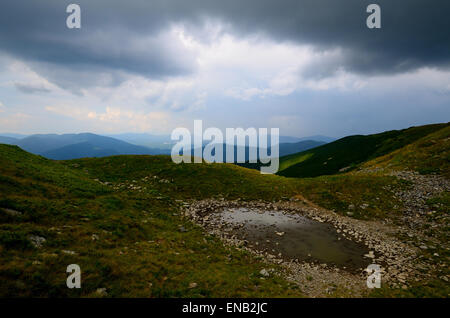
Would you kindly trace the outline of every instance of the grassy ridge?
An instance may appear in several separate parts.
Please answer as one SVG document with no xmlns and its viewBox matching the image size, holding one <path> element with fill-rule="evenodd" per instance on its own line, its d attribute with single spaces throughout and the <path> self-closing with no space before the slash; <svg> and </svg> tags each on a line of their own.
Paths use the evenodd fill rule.
<svg viewBox="0 0 450 318">
<path fill-rule="evenodd" d="M 285 200 L 299 194 L 317 204 L 343 214 L 349 211 L 348 205 L 355 204 L 354 217 L 364 219 L 376 218 L 388 216 L 395 217 L 395 212 L 401 207 L 401 203 L 384 187 L 389 184 L 392 188 L 409 186 L 408 184 L 394 177 L 367 175 L 348 175 L 324 176 L 316 178 L 287 178 L 274 175 L 263 175 L 258 171 L 247 169 L 231 164 L 173 164 L 168 156 L 117 156 L 106 158 L 73 160 L 66 163 L 79 168 L 88 170 L 90 174 L 102 181 L 117 183 L 125 183 L 129 180 L 136 180 L 135 185 L 145 187 L 147 183 L 140 180 L 148 176 L 154 181 L 151 189 L 144 189 L 148 193 L 153 192 L 155 196 L 160 196 L 168 200 L 202 199 L 214 197 L 221 197 L 231 200 L 237 199 L 248 200 L 262 200 L 266 201 Z M 360 206 L 365 204 L 369 206 L 361 210 Z"/>
<path fill-rule="evenodd" d="M 374 159 L 364 164 L 363 167 L 368 168 L 381 167 L 395 169 L 406 169 L 415 170 L 423 174 L 432 173 L 438 173 L 450 178 L 450 127 L 447 127 L 430 134 L 400 149 L 383 156 Z"/>
<path fill-rule="evenodd" d="M 339 173 L 341 169 L 349 170 L 365 161 L 384 155 L 410 144 L 427 135 L 449 126 L 448 122 L 447 124 L 438 124 L 415 127 L 402 130 L 395 130 L 377 134 L 364 136 L 358 135 L 346 137 L 325 145 L 310 150 L 280 158 L 280 168 L 279 175 L 290 177 L 313 177 L 321 175 L 327 175 Z"/>
</svg>

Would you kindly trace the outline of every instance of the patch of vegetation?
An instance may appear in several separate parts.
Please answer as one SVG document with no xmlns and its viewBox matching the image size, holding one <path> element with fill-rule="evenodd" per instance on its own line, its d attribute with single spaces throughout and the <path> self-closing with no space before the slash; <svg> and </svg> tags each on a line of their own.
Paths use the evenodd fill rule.
<svg viewBox="0 0 450 318">
<path fill-rule="evenodd" d="M 450 297 L 450 287 L 449 283 L 444 281 L 441 279 L 435 279 L 425 282 L 419 282 L 415 283 L 407 289 L 397 288 L 393 288 L 383 287 L 379 289 L 374 289 L 369 295 L 369 297 L 380 298 L 446 298 Z"/>
<path fill-rule="evenodd" d="M 436 210 L 438 212 L 448 214 L 450 213 L 450 193 L 449 191 L 445 191 L 438 196 L 431 198 L 426 202 L 430 209 Z"/>
<path fill-rule="evenodd" d="M 334 211 L 340 214 L 349 216 L 360 219 L 377 219 L 390 218 L 395 219 L 399 216 L 398 212 L 402 206 L 401 202 L 393 196 L 393 190 L 404 188 L 410 186 L 408 182 L 393 177 L 372 175 L 336 175 L 334 176 L 324 176 L 313 178 L 308 178 L 298 179 L 297 182 L 299 191 L 304 197 L 321 206 Z"/>
</svg>

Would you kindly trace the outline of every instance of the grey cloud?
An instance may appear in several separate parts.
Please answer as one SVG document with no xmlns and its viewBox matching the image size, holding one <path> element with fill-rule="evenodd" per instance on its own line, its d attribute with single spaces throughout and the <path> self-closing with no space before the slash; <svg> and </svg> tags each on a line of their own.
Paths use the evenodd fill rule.
<svg viewBox="0 0 450 318">
<path fill-rule="evenodd" d="M 450 64 L 450 20 L 445 14 L 450 12 L 450 2 L 446 0 L 436 0 L 431 3 L 425 0 L 396 1 L 390 0 L 376 0 L 382 10 L 382 26 L 381 30 L 369 29 L 365 25 L 367 5 L 375 1 L 369 0 L 244 0 L 213 1 L 209 0 L 156 0 L 152 1 L 86 0 L 75 1 L 82 7 L 82 30 L 70 30 L 65 27 L 65 8 L 72 1 L 59 1 L 43 0 L 39 1 L 3 0 L 0 15 L 0 50 L 29 61 L 55 64 L 73 69 L 94 67 L 99 70 L 107 71 L 118 70 L 140 74 L 153 79 L 195 72 L 195 59 L 168 39 L 161 38 L 159 34 L 173 23 L 182 23 L 202 37 L 209 40 L 202 32 L 202 24 L 209 19 L 223 21 L 234 34 L 243 37 L 258 33 L 263 34 L 275 41 L 285 41 L 312 45 L 317 51 L 342 48 L 345 56 L 318 65 L 317 73 L 311 67 L 305 74 L 314 77 L 326 76 L 341 68 L 351 72 L 370 74 L 406 72 L 422 67 L 439 67 L 448 68 Z"/>
<path fill-rule="evenodd" d="M 47 88 L 41 86 L 37 86 L 32 84 L 22 83 L 14 83 L 14 85 L 17 89 L 23 93 L 27 94 L 42 93 L 47 93 L 51 91 Z"/>
</svg>

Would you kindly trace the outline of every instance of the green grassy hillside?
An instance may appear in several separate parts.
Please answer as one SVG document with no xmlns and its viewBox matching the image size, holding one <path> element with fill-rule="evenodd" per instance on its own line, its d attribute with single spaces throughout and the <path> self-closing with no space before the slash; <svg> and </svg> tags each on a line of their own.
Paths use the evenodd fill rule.
<svg viewBox="0 0 450 318">
<path fill-rule="evenodd" d="M 438 124 L 415 127 L 402 130 L 395 130 L 377 134 L 364 136 L 358 135 L 346 137 L 325 145 L 306 151 L 280 158 L 280 166 L 279 175 L 290 177 L 313 177 L 323 175 L 328 175 L 350 170 L 354 167 L 366 161 L 389 153 L 410 144 L 427 135 L 449 126 L 448 122 L 447 124 Z"/>
<path fill-rule="evenodd" d="M 450 177 L 450 127 L 447 127 L 432 133 L 402 148 L 383 156 L 374 159 L 364 164 L 362 168 L 373 168 L 380 167 L 400 170 L 403 169 L 415 170 L 423 174 L 436 173 L 444 175 L 448 178 Z"/>
<path fill-rule="evenodd" d="M 169 157 L 119 157 L 64 163 L 51 161 L 25 152 L 14 146 L 0 145 L 0 281 L 0 296 L 56 296 L 60 297 L 97 296 L 97 288 L 106 288 L 109 296 L 152 297 L 297 296 L 302 296 L 298 289 L 275 275 L 261 281 L 259 271 L 268 265 L 245 253 L 224 247 L 220 241 L 203 233 L 200 228 L 182 220 L 178 213 L 179 203 L 175 199 L 188 197 L 187 191 L 191 190 L 194 197 L 205 197 L 212 194 L 210 188 L 219 187 L 220 179 L 228 175 L 232 181 L 224 182 L 222 188 L 214 189 L 215 193 L 235 186 L 245 179 L 244 169 L 231 166 L 220 166 L 217 170 L 192 166 L 193 170 L 184 169 L 169 162 Z M 79 264 L 82 272 L 82 289 L 68 289 L 66 285 L 66 267 L 70 264 Z M 269 193 L 271 178 L 265 178 L 249 184 L 249 192 Z M 115 188 L 101 183 L 97 178 L 126 182 L 126 186 Z M 178 189 L 167 177 L 172 173 L 181 174 L 178 180 L 182 185 Z M 32 245 L 33 237 L 45 238 L 40 248 Z M 145 191 L 137 191 L 137 182 L 145 185 Z M 197 185 L 191 182 L 199 179 Z M 231 190 L 230 196 L 237 196 Z M 191 283 L 198 284 L 193 289 Z M 103 173 L 112 175 L 103 177 Z M 194 173 L 200 177 L 193 178 Z"/>
</svg>

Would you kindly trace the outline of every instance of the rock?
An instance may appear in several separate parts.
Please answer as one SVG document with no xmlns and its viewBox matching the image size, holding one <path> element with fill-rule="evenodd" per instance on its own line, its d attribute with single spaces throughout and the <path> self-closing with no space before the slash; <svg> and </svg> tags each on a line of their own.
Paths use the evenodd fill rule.
<svg viewBox="0 0 450 318">
<path fill-rule="evenodd" d="M 2 210 L 7 214 L 14 217 L 17 216 L 23 215 L 21 214 L 23 213 L 12 209 L 4 208 L 2 209 L 0 210 Z"/>
<path fill-rule="evenodd" d="M 425 245 L 421 245 L 420 248 L 424 250 L 427 250 L 429 248 Z"/>
<path fill-rule="evenodd" d="M 37 248 L 41 248 L 43 244 L 46 240 L 44 237 L 42 237 L 34 235 L 30 235 L 28 238 L 33 246 Z"/>
<path fill-rule="evenodd" d="M 191 282 L 189 285 L 189 287 L 190 289 L 195 288 L 199 285 L 198 284 L 194 282 Z"/>
<path fill-rule="evenodd" d="M 355 209 L 355 205 L 354 204 L 350 204 L 348 207 L 349 210 L 354 210 Z"/>
<path fill-rule="evenodd" d="M 75 255 L 78 254 L 74 251 L 68 250 L 63 250 L 61 251 L 65 254 L 71 255 Z"/>
<path fill-rule="evenodd" d="M 107 290 L 106 288 L 99 288 L 96 290 L 96 294 L 101 297 L 107 296 L 108 295 Z"/>
<path fill-rule="evenodd" d="M 282 236 L 285 235 L 285 232 L 275 232 L 278 236 Z"/>
<path fill-rule="evenodd" d="M 91 239 L 94 241 L 99 240 L 99 236 L 96 234 L 92 234 Z"/>
<path fill-rule="evenodd" d="M 334 286 L 330 286 L 328 287 L 327 287 L 325 291 L 326 291 L 327 294 L 330 294 L 336 291 L 336 287 Z"/>
<path fill-rule="evenodd" d="M 182 232 L 187 232 L 187 229 L 183 226 L 179 226 L 179 231 Z"/>
<path fill-rule="evenodd" d="M 349 211 L 350 212 L 345 213 L 349 216 L 353 216 L 354 214 L 354 213 Z"/>
<path fill-rule="evenodd" d="M 269 272 L 265 269 L 263 269 L 259 272 L 262 276 L 267 277 L 269 276 Z"/>
</svg>

